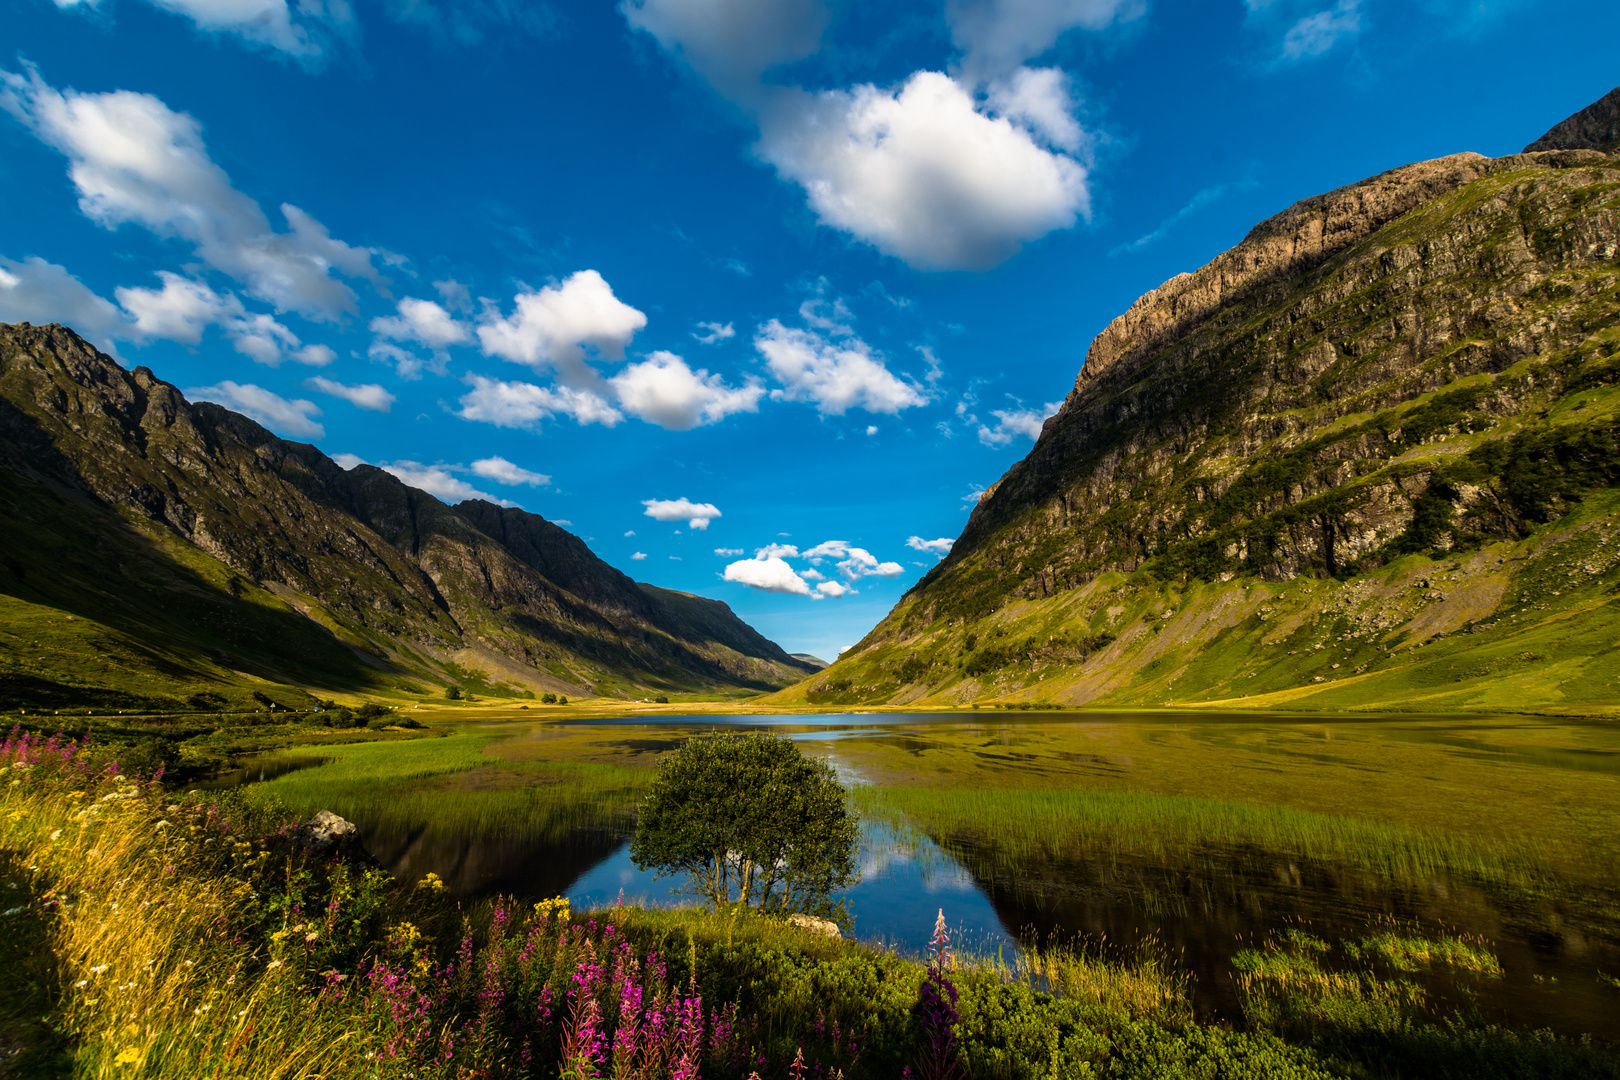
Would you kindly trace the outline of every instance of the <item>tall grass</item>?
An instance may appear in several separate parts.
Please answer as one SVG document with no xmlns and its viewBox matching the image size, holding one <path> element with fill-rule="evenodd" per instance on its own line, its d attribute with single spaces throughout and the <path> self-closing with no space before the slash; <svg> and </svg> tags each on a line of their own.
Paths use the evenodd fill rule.
<svg viewBox="0 0 1620 1080">
<path fill-rule="evenodd" d="M 851 796 L 864 813 L 921 832 L 958 854 L 969 844 L 989 853 L 998 868 L 1016 871 L 1035 863 L 1090 858 L 1152 860 L 1172 865 L 1200 855 L 1249 851 L 1332 864 L 1403 882 L 1423 882 L 1441 874 L 1469 876 L 1483 881 L 1525 887 L 1545 879 L 1549 869 L 1527 844 L 1426 833 L 1394 824 L 1305 810 L 1194 797 L 1096 790 L 1043 790 L 943 787 L 860 787 Z"/>
<path fill-rule="evenodd" d="M 646 771 L 592 763 L 505 763 L 483 753 L 500 735 L 459 734 L 436 739 L 356 744 L 296 750 L 292 754 L 326 759 L 321 765 L 293 772 L 247 789 L 250 796 L 267 808 L 281 805 L 303 812 L 324 808 L 365 824 L 370 829 L 400 830 L 418 827 L 495 838 L 559 841 L 581 829 L 625 833 L 633 826 L 636 802 L 647 779 Z M 458 786 L 460 780 L 487 779 L 489 783 Z"/>
</svg>

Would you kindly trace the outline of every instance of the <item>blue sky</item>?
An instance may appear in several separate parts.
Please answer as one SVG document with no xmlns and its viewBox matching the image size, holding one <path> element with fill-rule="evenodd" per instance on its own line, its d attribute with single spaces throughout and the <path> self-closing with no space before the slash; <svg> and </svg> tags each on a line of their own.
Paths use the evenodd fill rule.
<svg viewBox="0 0 1620 1080">
<path fill-rule="evenodd" d="M 1141 293 L 1237 243 L 1252 225 L 1296 200 L 1401 164 L 1463 150 L 1508 154 L 1620 83 L 1620 4 L 1547 0 L 933 0 L 625 0 L 620 5 L 473 0 L 0 0 L 0 321 L 67 322 L 121 358 L 339 458 L 377 463 L 451 501 L 481 493 L 566 523 L 608 561 L 638 579 L 720 598 L 785 648 L 831 657 L 872 627 L 959 532 L 977 492 L 1027 451 L 1042 419 L 1068 392 L 1091 337 Z"/>
</svg>

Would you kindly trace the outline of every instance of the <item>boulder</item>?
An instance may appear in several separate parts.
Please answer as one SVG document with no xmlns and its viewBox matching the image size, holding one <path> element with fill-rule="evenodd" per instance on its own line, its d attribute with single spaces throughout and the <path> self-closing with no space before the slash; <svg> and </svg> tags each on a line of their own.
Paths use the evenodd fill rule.
<svg viewBox="0 0 1620 1080">
<path fill-rule="evenodd" d="M 826 919 L 800 913 L 790 914 L 787 921 L 792 925 L 812 933 L 818 934 L 830 938 L 841 938 L 841 932 L 836 922 Z"/>
<path fill-rule="evenodd" d="M 294 845 L 308 853 L 376 866 L 378 862 L 364 846 L 360 830 L 355 824 L 327 810 L 320 810 L 308 821 L 297 827 L 293 834 Z"/>
</svg>

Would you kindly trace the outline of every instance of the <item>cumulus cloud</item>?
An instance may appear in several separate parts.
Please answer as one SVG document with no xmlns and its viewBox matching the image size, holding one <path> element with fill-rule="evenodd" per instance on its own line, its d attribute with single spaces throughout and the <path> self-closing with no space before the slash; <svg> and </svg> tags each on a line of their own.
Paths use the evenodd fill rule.
<svg viewBox="0 0 1620 1080">
<path fill-rule="evenodd" d="M 202 31 L 237 35 L 249 43 L 267 46 L 300 60 L 311 61 L 329 52 L 336 43 L 353 32 L 355 20 L 352 8 L 345 0 L 299 0 L 295 9 L 284 0 L 150 0 L 154 5 L 190 20 Z"/>
<path fill-rule="evenodd" d="M 735 337 L 734 324 L 729 322 L 724 324 L 716 322 L 699 322 L 697 327 L 705 333 L 692 332 L 692 336 L 701 344 L 712 344 Z"/>
<path fill-rule="evenodd" d="M 762 559 L 777 557 L 784 558 L 797 558 L 800 554 L 797 546 L 786 544 L 779 544 L 774 542 L 756 551 L 755 558 Z"/>
<path fill-rule="evenodd" d="M 1141 0 L 963 0 L 948 5 L 953 36 L 966 55 L 959 75 L 918 70 L 895 89 L 867 84 L 818 92 L 766 83 L 770 69 L 816 52 L 828 14 L 820 0 L 627 0 L 620 6 L 632 26 L 646 32 L 757 122 L 760 136 L 754 152 L 783 178 L 800 186 L 820 221 L 922 269 L 984 269 L 1004 261 L 1026 243 L 1090 214 L 1086 169 L 1076 157 L 1084 142 L 1061 71 L 1018 73 L 1022 61 L 1048 49 L 1063 31 L 1076 26 L 1101 28 Z"/>
<path fill-rule="evenodd" d="M 549 366 L 567 386 L 591 387 L 597 377 L 586 362 L 588 351 L 613 359 L 622 358 L 626 346 L 647 321 L 645 314 L 619 301 L 604 278 L 593 269 L 576 272 L 560 283 L 517 294 L 512 315 L 504 316 L 491 307 L 477 333 L 484 353 L 540 369 Z"/>
<path fill-rule="evenodd" d="M 667 52 L 680 58 L 726 98 L 745 104 L 756 103 L 764 92 L 760 80 L 772 68 L 810 56 L 817 50 L 830 17 L 822 0 L 623 0 L 620 8 L 631 26 L 652 35 Z"/>
<path fill-rule="evenodd" d="M 743 584 L 759 590 L 794 595 L 811 596 L 811 587 L 784 561 L 776 556 L 763 559 L 742 560 L 728 564 L 723 573 L 723 580 Z"/>
<path fill-rule="evenodd" d="M 853 581 L 865 576 L 894 577 L 904 572 L 899 563 L 879 560 L 868 551 L 840 540 L 824 541 L 800 554 L 817 566 L 826 559 L 835 560 L 836 568 L 848 579 Z"/>
<path fill-rule="evenodd" d="M 1340 0 L 1334 7 L 1300 19 L 1285 34 L 1282 46 L 1282 54 L 1285 59 L 1296 60 L 1320 55 L 1330 50 L 1341 40 L 1355 37 L 1361 30 L 1359 0 Z"/>
<path fill-rule="evenodd" d="M 368 384 L 348 385 L 322 377 L 313 377 L 304 382 L 307 387 L 329 395 L 341 398 L 364 410 L 388 413 L 396 399 L 394 395 L 379 384 Z"/>
<path fill-rule="evenodd" d="M 515 505 L 476 488 L 454 475 L 452 466 L 438 465 L 430 466 L 407 460 L 379 464 L 380 467 L 408 485 L 423 490 L 447 503 L 477 499 L 509 506 Z"/>
<path fill-rule="evenodd" d="M 650 499 L 642 501 L 645 516 L 664 522 L 686 521 L 693 530 L 706 530 L 711 520 L 723 516 L 720 510 L 711 503 L 696 504 L 683 497 L 677 500 L 664 500 Z"/>
<path fill-rule="evenodd" d="M 744 554 L 743 549 L 737 548 L 715 548 L 713 554 L 723 557 L 732 557 Z"/>
<path fill-rule="evenodd" d="M 971 78 L 992 79 L 1049 50 L 1063 33 L 1076 28 L 1098 31 L 1118 20 L 1131 19 L 1146 9 L 1141 0 L 947 0 L 946 15 L 954 43 L 963 51 L 962 68 Z"/>
<path fill-rule="evenodd" d="M 836 342 L 814 330 L 791 328 L 774 319 L 760 328 L 753 343 L 782 387 L 771 392 L 772 399 L 814 403 L 822 415 L 842 415 L 851 408 L 861 408 L 873 412 L 895 414 L 906 408 L 923 405 L 929 400 L 920 388 L 891 374 L 879 356 L 864 342 L 854 336 Z"/>
<path fill-rule="evenodd" d="M 631 555 L 631 559 L 638 561 L 644 560 L 648 557 L 645 553 L 638 551 Z"/>
<path fill-rule="evenodd" d="M 465 419 L 490 423 L 500 427 L 519 428 L 536 428 L 543 419 L 558 415 L 572 416 L 580 424 L 598 423 L 611 428 L 623 419 L 623 414 L 596 393 L 576 390 L 566 386 L 546 387 L 520 382 L 508 382 L 470 374 L 466 380 L 473 388 L 460 398 L 457 414 Z"/>
<path fill-rule="evenodd" d="M 394 341 L 419 344 L 440 353 L 452 345 L 466 344 L 472 340 L 472 329 L 467 325 L 457 321 L 446 309 L 436 302 L 414 298 L 403 298 L 396 304 L 397 316 L 374 318 L 369 325 L 370 330 L 381 338 Z"/>
<path fill-rule="evenodd" d="M 0 256 L 0 322 L 62 323 L 70 326 L 109 354 L 117 356 L 115 340 L 132 340 L 142 333 L 116 305 L 97 294 L 62 266 L 31 256 L 19 262 Z"/>
<path fill-rule="evenodd" d="M 932 540 L 926 540 L 919 536 L 913 535 L 907 539 L 907 546 L 915 550 L 931 553 L 942 556 L 950 551 L 954 543 L 952 539 L 944 537 Z"/>
<path fill-rule="evenodd" d="M 321 415 L 321 410 L 310 401 L 301 399 L 289 400 L 254 384 L 240 384 L 226 379 L 215 385 L 189 389 L 185 392 L 192 400 L 213 402 L 238 412 L 280 434 L 305 438 L 323 438 L 325 433 L 323 426 L 313 418 Z"/>
<path fill-rule="evenodd" d="M 0 106 L 70 160 L 69 175 L 79 192 L 79 207 L 90 219 L 110 230 L 127 223 L 139 224 L 161 237 L 176 237 L 192 244 L 200 260 L 242 284 L 248 293 L 273 305 L 279 311 L 293 311 L 312 319 L 331 321 L 356 310 L 355 293 L 332 274 L 367 280 L 381 292 L 387 285 L 371 262 L 377 250 L 353 246 L 332 237 L 324 225 L 295 205 L 280 206 L 288 230 L 275 231 L 258 203 L 238 190 L 207 152 L 197 120 L 171 110 L 157 97 L 127 91 L 93 94 L 54 90 L 30 67 L 22 75 L 0 70 Z"/>
<path fill-rule="evenodd" d="M 849 594 L 856 591 L 840 582 L 828 580 L 820 582 L 816 587 L 816 592 L 819 596 L 835 598 Z"/>
<path fill-rule="evenodd" d="M 367 464 L 365 459 L 357 455 L 345 452 L 331 455 L 331 460 L 346 471 L 351 470 L 361 464 Z"/>
<path fill-rule="evenodd" d="M 385 341 L 380 340 L 372 342 L 367 354 L 371 361 L 392 364 L 400 378 L 411 380 L 419 379 L 424 369 L 437 374 L 444 374 L 447 369 L 446 359 L 439 357 L 424 357 Z"/>
<path fill-rule="evenodd" d="M 978 430 L 978 436 L 981 442 L 988 446 L 1005 446 L 1018 436 L 1038 439 L 1045 420 L 1059 411 L 1062 405 L 1062 401 L 1046 403 L 1042 410 L 992 410 L 991 415 L 997 418 L 997 425 L 993 428 L 980 423 Z"/>
<path fill-rule="evenodd" d="M 1072 157 L 1042 148 L 1028 129 L 1007 116 L 987 115 L 968 86 L 940 72 L 918 71 L 894 92 L 866 84 L 850 90 L 782 94 L 763 119 L 757 152 L 785 178 L 801 185 L 821 223 L 851 234 L 916 267 L 929 270 L 988 269 L 1008 259 L 1026 243 L 1090 215 L 1086 168 Z"/>
<path fill-rule="evenodd" d="M 763 386 L 752 380 L 742 387 L 729 387 L 721 377 L 702 369 L 694 372 L 681 357 L 666 351 L 656 351 L 645 361 L 628 365 L 623 371 L 608 380 L 624 410 L 643 420 L 671 430 L 688 430 L 697 426 L 716 423 L 728 415 L 740 412 L 757 412 L 759 399 L 767 392 Z"/>
<path fill-rule="evenodd" d="M 503 458 L 497 456 L 474 461 L 471 466 L 471 471 L 478 476 L 509 486 L 525 485 L 533 487 L 544 486 L 551 484 L 551 476 L 524 469 Z"/>
</svg>

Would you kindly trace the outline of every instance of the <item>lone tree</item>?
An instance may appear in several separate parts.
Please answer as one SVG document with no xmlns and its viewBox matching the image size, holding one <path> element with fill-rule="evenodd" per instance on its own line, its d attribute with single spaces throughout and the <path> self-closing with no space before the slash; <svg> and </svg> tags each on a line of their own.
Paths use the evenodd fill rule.
<svg viewBox="0 0 1620 1080">
<path fill-rule="evenodd" d="M 642 801 L 629 855 L 639 868 L 688 875 L 692 890 L 718 906 L 739 901 L 757 909 L 790 912 L 824 909 L 830 893 L 857 881 L 855 858 L 857 820 L 847 807 L 844 790 L 827 762 L 805 757 L 791 740 L 773 735 L 755 734 L 746 736 L 709 735 L 691 739 L 661 761 L 650 791 Z"/>
</svg>

